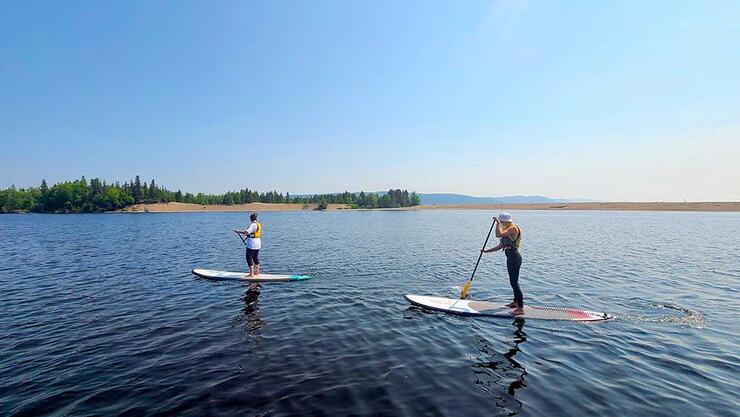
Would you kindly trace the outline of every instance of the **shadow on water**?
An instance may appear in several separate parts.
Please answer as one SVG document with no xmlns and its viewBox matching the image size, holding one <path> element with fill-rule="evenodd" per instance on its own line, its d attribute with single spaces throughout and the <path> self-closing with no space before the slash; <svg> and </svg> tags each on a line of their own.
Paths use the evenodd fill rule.
<svg viewBox="0 0 740 417">
<path fill-rule="evenodd" d="M 515 398 L 516 391 L 527 387 L 525 379 L 527 372 L 524 366 L 514 358 L 520 350 L 519 346 L 527 340 L 527 336 L 524 330 L 524 320 L 517 320 L 513 322 L 514 330 L 508 351 L 504 352 L 497 352 L 486 338 L 479 334 L 475 334 L 475 341 L 478 354 L 472 357 L 473 364 L 471 366 L 475 379 L 474 383 L 477 387 L 495 398 L 497 407 L 507 415 L 515 415 L 521 411 L 522 403 Z"/>
</svg>

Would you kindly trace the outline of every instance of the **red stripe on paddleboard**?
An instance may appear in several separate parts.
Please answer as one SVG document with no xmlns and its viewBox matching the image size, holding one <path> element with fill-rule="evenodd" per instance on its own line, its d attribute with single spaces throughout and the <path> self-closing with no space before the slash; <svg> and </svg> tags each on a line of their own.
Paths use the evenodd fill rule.
<svg viewBox="0 0 740 417">
<path fill-rule="evenodd" d="M 576 310 L 570 310 L 569 312 L 571 316 L 571 317 L 579 319 L 590 319 L 592 318 L 592 314 L 588 312 L 584 311 Z"/>
</svg>

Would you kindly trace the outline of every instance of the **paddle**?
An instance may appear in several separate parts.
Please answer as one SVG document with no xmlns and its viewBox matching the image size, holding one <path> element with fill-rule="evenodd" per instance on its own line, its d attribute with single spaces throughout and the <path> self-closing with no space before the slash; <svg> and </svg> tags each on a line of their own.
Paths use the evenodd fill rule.
<svg viewBox="0 0 740 417">
<path fill-rule="evenodd" d="M 461 290 L 460 299 L 466 299 L 468 291 L 471 285 L 475 275 L 478 266 L 483 254 L 482 250 L 484 250 L 490 237 L 492 231 L 496 223 L 496 219 L 494 218 L 493 222 L 486 238 L 484 244 L 474 268 L 471 277 Z"/>
<path fill-rule="evenodd" d="M 234 230 L 234 232 L 238 235 L 245 245 L 246 247 L 246 240 L 243 238 L 241 233 L 238 232 L 240 231 Z"/>
</svg>

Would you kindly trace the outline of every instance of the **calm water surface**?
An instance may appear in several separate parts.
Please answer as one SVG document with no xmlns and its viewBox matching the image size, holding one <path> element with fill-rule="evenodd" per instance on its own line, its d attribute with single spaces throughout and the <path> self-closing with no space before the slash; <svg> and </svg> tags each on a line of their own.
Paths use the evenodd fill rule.
<svg viewBox="0 0 740 417">
<path fill-rule="evenodd" d="M 411 415 L 723 415 L 738 416 L 740 384 L 740 213 L 547 212 L 514 212 L 524 231 L 522 283 L 526 303 L 607 311 L 618 316 L 614 321 L 590 324 L 528 320 L 462 318 L 408 308 L 402 294 L 411 293 L 455 297 L 472 269 L 493 213 L 478 211 L 430 212 L 370 212 L 262 213 L 265 235 L 261 257 L 265 272 L 310 274 L 312 281 L 264 284 L 258 302 L 249 307 L 244 300 L 246 286 L 240 283 L 216 283 L 194 278 L 189 271 L 197 267 L 243 271 L 243 244 L 231 230 L 246 225 L 248 215 L 235 213 L 63 215 L 0 215 L 0 415 Z M 502 253 L 484 256 L 470 298 L 500 301 L 511 300 Z"/>
</svg>

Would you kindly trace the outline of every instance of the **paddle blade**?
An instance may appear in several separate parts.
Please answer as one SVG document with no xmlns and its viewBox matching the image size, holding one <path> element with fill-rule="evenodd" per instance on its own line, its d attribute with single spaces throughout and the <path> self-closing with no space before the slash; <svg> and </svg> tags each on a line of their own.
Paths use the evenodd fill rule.
<svg viewBox="0 0 740 417">
<path fill-rule="evenodd" d="M 462 287 L 460 295 L 460 299 L 464 299 L 467 297 L 468 293 L 468 291 L 472 283 L 472 281 L 468 280 L 465 285 Z"/>
</svg>

